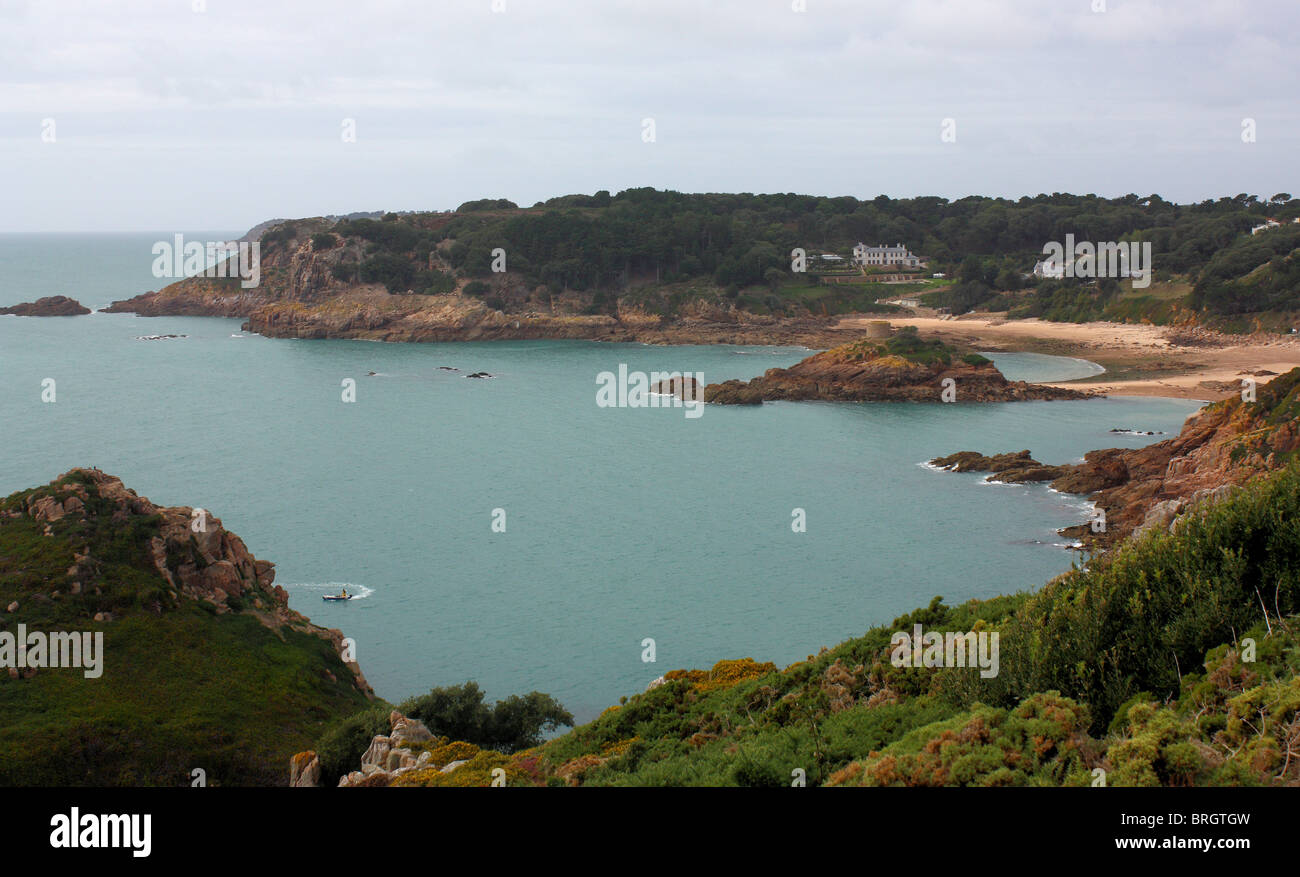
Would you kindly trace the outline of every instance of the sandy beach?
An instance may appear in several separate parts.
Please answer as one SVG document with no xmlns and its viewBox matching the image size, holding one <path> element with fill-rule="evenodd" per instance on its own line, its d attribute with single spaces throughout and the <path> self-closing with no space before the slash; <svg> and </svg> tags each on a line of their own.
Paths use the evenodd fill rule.
<svg viewBox="0 0 1300 877">
<path fill-rule="evenodd" d="M 1101 364 L 1107 371 L 1097 377 L 1057 385 L 1076 389 L 1093 390 L 1110 395 L 1153 396 L 1216 401 L 1241 390 L 1243 379 L 1250 378 L 1261 384 L 1300 365 L 1300 337 L 1274 336 L 1227 336 L 1204 330 L 1101 322 L 1079 324 L 1047 322 L 1036 319 L 1007 321 L 996 316 L 949 318 L 921 315 L 907 318 L 888 317 L 892 326 L 915 325 L 922 333 L 935 335 L 946 341 L 994 352 L 1023 351 L 1083 358 Z M 880 318 L 850 317 L 840 321 L 841 328 L 861 328 Z"/>
</svg>

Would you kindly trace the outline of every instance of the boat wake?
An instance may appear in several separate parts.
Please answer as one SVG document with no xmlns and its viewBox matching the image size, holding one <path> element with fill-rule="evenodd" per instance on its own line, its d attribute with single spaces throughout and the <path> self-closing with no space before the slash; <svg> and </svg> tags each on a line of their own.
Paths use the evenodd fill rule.
<svg viewBox="0 0 1300 877">
<path fill-rule="evenodd" d="M 345 587 L 354 600 L 365 599 L 374 593 L 374 589 L 366 586 L 348 582 L 327 582 L 323 583 L 290 583 L 281 585 L 291 593 L 302 591 L 323 596 L 339 594 Z"/>
</svg>

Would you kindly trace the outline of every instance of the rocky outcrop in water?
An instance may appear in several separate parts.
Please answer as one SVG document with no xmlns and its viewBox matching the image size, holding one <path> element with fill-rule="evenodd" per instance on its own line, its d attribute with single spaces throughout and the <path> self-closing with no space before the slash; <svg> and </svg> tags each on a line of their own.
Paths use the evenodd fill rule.
<svg viewBox="0 0 1300 877">
<path fill-rule="evenodd" d="M 88 314 L 92 311 L 73 299 L 62 295 L 39 298 L 35 302 L 23 303 L 8 307 L 0 308 L 0 315 L 10 314 L 20 316 L 71 316 Z"/>
<path fill-rule="evenodd" d="M 960 452 L 931 460 L 931 465 L 952 471 L 966 472 L 970 471 L 993 473 L 985 480 L 1012 483 L 1052 481 L 1065 474 L 1066 467 L 1045 465 L 1033 459 L 1028 449 L 1019 452 L 999 454 L 990 457 L 971 451 Z"/>
<path fill-rule="evenodd" d="M 704 387 L 704 401 L 716 404 L 751 404 L 779 400 L 959 402 L 993 402 L 1089 398 L 1087 393 L 1055 387 L 1008 381 L 988 359 L 972 354 L 965 355 L 936 341 L 927 341 L 905 328 L 883 345 L 871 337 L 815 354 L 788 368 L 768 369 L 763 376 L 746 382 L 729 381 Z"/>
<path fill-rule="evenodd" d="M 700 400 L 703 387 L 695 377 L 688 375 L 684 376 L 674 376 L 660 382 L 650 388 L 650 392 L 656 394 L 674 396 L 685 401 L 695 401 Z"/>
</svg>

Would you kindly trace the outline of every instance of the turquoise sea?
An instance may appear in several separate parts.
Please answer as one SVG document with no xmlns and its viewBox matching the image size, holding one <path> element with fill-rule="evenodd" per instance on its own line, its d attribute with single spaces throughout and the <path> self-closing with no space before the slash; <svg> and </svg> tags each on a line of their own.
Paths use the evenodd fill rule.
<svg viewBox="0 0 1300 877">
<path fill-rule="evenodd" d="M 393 702 L 435 686 L 476 679 L 493 698 L 535 689 L 552 693 L 583 721 L 668 670 L 747 656 L 785 665 L 943 595 L 950 602 L 1032 588 L 1068 568 L 1072 558 L 1054 529 L 1086 519 L 1086 504 L 1042 486 L 987 486 L 979 475 L 932 471 L 923 461 L 954 450 L 1029 450 L 1046 463 L 1068 462 L 1097 447 L 1136 446 L 1162 438 L 1112 435 L 1111 427 L 1175 433 L 1196 403 L 1151 398 L 980 405 L 780 403 L 753 408 L 709 407 L 695 420 L 680 409 L 601 408 L 596 405 L 597 374 L 618 369 L 702 372 L 706 382 L 752 377 L 808 355 L 802 348 L 670 347 L 561 341 L 431 344 L 279 340 L 243 334 L 238 320 L 96 314 L 65 318 L 0 317 L 0 495 L 42 483 L 75 466 L 98 466 L 157 503 L 207 507 L 259 557 L 273 561 L 296 609 L 356 639 L 359 661 L 378 693 Z M 93 309 L 166 283 L 150 276 L 150 245 L 172 233 L 102 236 L 0 236 L 0 306 L 65 293 Z M 1094 373 L 1088 362 L 1023 354 L 998 354 L 995 361 L 1012 378 L 1049 381 Z M 345 585 L 364 599 L 334 606 L 319 597 Z M 56 402 L 41 402 L 43 379 L 55 378 Z M 643 662 L 643 639 L 655 639 L 657 662 Z M 343 380 L 356 380 L 356 402 L 342 402 Z M 807 532 L 792 532 L 793 510 L 806 513 Z M 195 232 L 186 238 L 221 241 L 231 232 Z M 491 528 L 497 510 L 505 511 L 505 533 Z"/>
</svg>

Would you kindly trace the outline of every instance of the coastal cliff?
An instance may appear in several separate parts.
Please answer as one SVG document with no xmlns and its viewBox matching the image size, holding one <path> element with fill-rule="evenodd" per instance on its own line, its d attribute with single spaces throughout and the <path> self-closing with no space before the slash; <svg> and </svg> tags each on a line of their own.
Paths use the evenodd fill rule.
<svg viewBox="0 0 1300 877">
<path fill-rule="evenodd" d="M 1190 416 L 1177 436 L 1139 448 L 1095 450 L 1086 454 L 1083 463 L 1049 466 L 1034 460 L 1028 450 L 989 457 L 970 450 L 932 460 L 930 464 L 956 471 L 989 471 L 988 480 L 1006 482 L 1049 482 L 1054 490 L 1088 496 L 1104 513 L 1104 527 L 1086 523 L 1061 531 L 1090 545 L 1108 545 L 1153 528 L 1169 529 L 1179 517 L 1199 504 L 1219 498 L 1230 488 L 1286 464 L 1300 447 L 1300 367 L 1259 387 L 1254 401 L 1248 401 L 1239 394 L 1206 407 Z"/>
<path fill-rule="evenodd" d="M 352 288 L 320 303 L 278 302 L 262 305 L 250 313 L 242 329 L 275 338 L 347 338 L 400 342 L 427 342 L 558 339 L 669 344 L 759 344 L 815 346 L 856 336 L 856 330 L 836 328 L 831 320 L 820 318 L 780 319 L 713 305 L 696 305 L 671 318 L 650 313 L 633 306 L 620 307 L 614 315 L 574 312 L 560 304 L 541 310 L 502 310 L 491 307 L 475 297 L 459 293 L 422 296 L 391 295 L 381 288 Z"/>
<path fill-rule="evenodd" d="M 202 771 L 207 784 L 246 785 L 281 784 L 284 759 L 310 741 L 327 722 L 371 703 L 374 695 L 356 663 L 344 656 L 342 631 L 319 627 L 288 606 L 288 594 L 274 583 L 274 564 L 257 558 L 216 517 L 199 508 L 158 506 L 98 469 L 74 469 L 47 485 L 17 493 L 0 502 L 0 632 L 33 636 L 59 631 L 103 636 L 97 676 L 47 660 L 8 661 L 0 676 L 0 700 L 6 720 L 0 732 L 0 785 L 191 785 L 193 770 Z"/>
<path fill-rule="evenodd" d="M 735 380 L 704 387 L 704 401 L 716 404 L 751 404 L 779 400 L 958 402 L 990 402 L 1089 398 L 1087 394 L 1074 390 L 1007 380 L 990 360 L 971 352 L 964 354 L 938 340 L 924 340 L 914 328 L 905 326 L 886 340 L 865 339 L 817 353 L 788 368 L 769 369 L 763 376 L 744 382 Z"/>
</svg>

